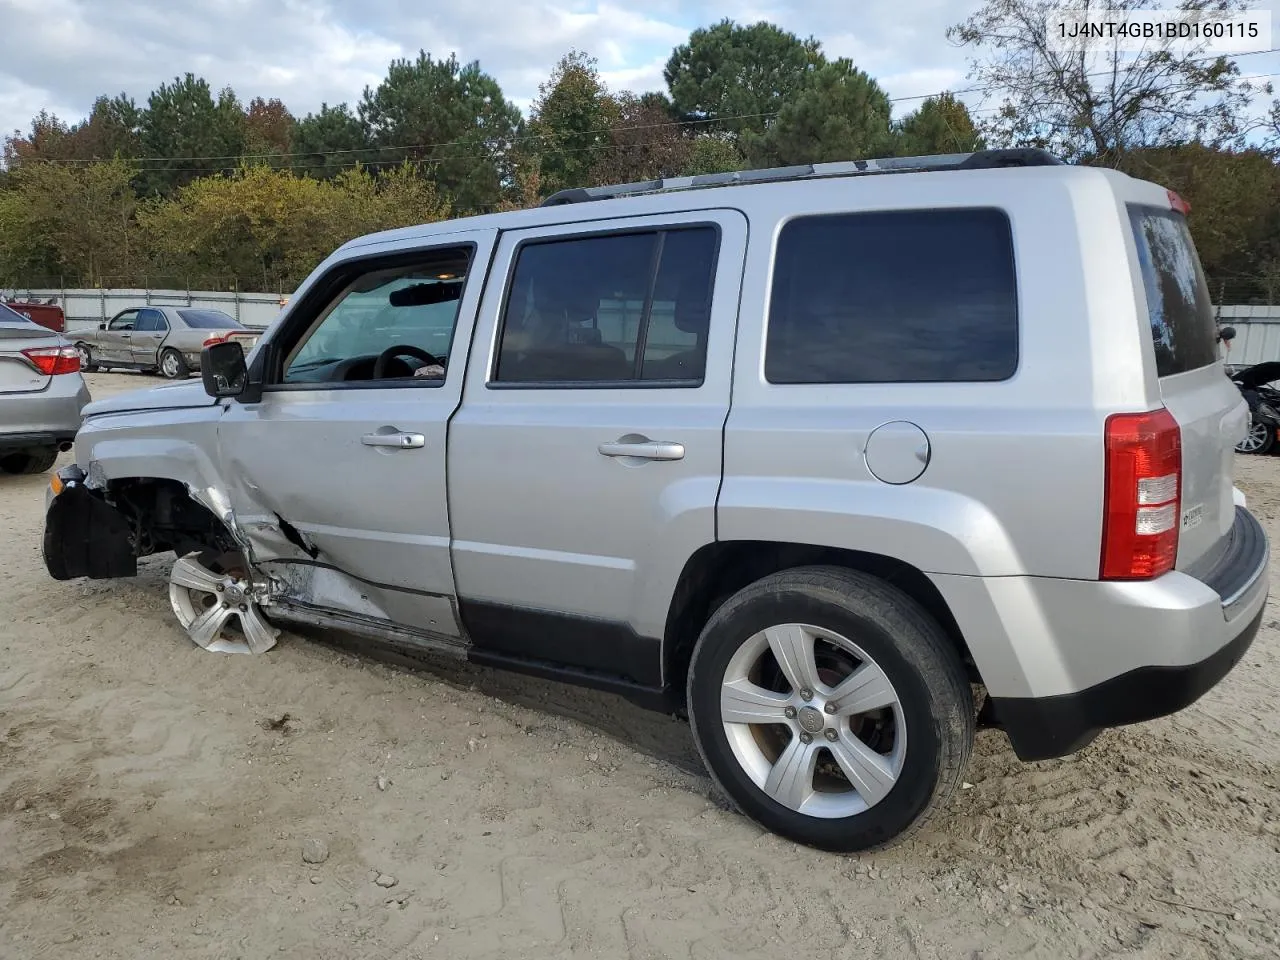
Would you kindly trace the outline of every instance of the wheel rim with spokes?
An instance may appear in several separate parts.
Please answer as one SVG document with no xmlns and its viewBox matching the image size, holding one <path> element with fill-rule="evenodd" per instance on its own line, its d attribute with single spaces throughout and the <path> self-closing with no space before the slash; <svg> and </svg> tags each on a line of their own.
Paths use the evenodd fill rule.
<svg viewBox="0 0 1280 960">
<path fill-rule="evenodd" d="M 1248 432 L 1237 448 L 1240 452 L 1253 453 L 1262 447 L 1266 441 L 1269 428 L 1267 424 L 1251 419 Z"/>
<path fill-rule="evenodd" d="M 197 645 L 212 652 L 241 653 L 263 653 L 275 645 L 279 633 L 264 618 L 254 597 L 253 585 L 234 553 L 207 564 L 197 554 L 179 558 L 172 567 L 169 590 L 171 606 L 183 628 Z"/>
<path fill-rule="evenodd" d="M 82 346 L 78 346 L 77 349 L 81 366 L 86 368 L 91 365 L 92 359 L 91 354 L 87 347 Z"/>
<path fill-rule="evenodd" d="M 168 378 L 176 377 L 178 373 L 178 368 L 177 357 L 172 353 L 166 353 L 162 358 L 161 365 L 162 371 Z"/>
<path fill-rule="evenodd" d="M 724 732 L 736 760 L 755 785 L 776 802 L 797 813 L 822 818 L 840 818 L 858 815 L 883 800 L 901 777 L 908 735 L 900 697 L 883 669 L 858 645 L 840 634 L 811 625 L 791 623 L 770 627 L 750 637 L 733 655 L 723 676 L 720 709 Z"/>
</svg>

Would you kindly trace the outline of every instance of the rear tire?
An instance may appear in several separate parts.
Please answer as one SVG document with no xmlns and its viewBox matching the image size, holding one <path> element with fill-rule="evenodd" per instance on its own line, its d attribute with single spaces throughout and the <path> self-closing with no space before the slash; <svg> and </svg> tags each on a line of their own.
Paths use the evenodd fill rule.
<svg viewBox="0 0 1280 960">
<path fill-rule="evenodd" d="M 162 377 L 172 380 L 183 379 L 189 376 L 190 370 L 185 360 L 179 352 L 171 348 L 165 348 L 159 356 L 158 371 Z"/>
<path fill-rule="evenodd" d="M 76 348 L 79 355 L 81 368 L 84 372 L 93 373 L 99 370 L 98 364 L 94 361 L 92 350 L 87 344 L 81 343 L 77 343 Z"/>
<path fill-rule="evenodd" d="M 972 748 L 975 725 L 972 692 L 959 656 L 946 633 L 913 599 L 882 580 L 840 567 L 809 567 L 780 572 L 752 584 L 731 597 L 710 619 L 695 646 L 688 676 L 688 714 L 695 741 L 715 784 L 744 814 L 767 829 L 796 842 L 832 852 L 848 853 L 881 848 L 905 838 L 945 805 L 960 781 Z"/>
<path fill-rule="evenodd" d="M 8 474 L 23 475 L 29 475 L 42 473 L 50 469 L 56 462 L 59 452 L 55 447 L 44 450 L 11 454 L 0 457 L 0 471 Z"/>
</svg>

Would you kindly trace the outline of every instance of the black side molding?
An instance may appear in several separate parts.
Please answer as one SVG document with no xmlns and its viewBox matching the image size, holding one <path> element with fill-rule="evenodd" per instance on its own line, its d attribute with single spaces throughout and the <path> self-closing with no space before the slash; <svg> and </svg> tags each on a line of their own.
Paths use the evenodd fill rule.
<svg viewBox="0 0 1280 960">
<path fill-rule="evenodd" d="M 555 612 L 527 609 L 482 601 L 458 599 L 459 614 L 473 645 L 470 658 L 479 662 L 504 661 L 501 665 L 514 670 L 516 661 L 535 662 L 540 673 L 561 669 L 575 676 L 572 682 L 587 683 L 583 673 L 613 678 L 614 683 L 655 690 L 662 686 L 662 640 L 638 636 L 628 625 L 567 615 Z"/>
</svg>

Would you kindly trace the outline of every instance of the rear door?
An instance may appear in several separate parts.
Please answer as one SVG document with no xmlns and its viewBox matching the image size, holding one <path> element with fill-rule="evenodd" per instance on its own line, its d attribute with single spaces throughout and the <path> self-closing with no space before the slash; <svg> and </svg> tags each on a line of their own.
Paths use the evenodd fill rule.
<svg viewBox="0 0 1280 960">
<path fill-rule="evenodd" d="M 60 343 L 57 334 L 35 323 L 0 304 L 0 396 L 41 391 L 48 387 L 52 377 L 43 374 L 21 354 L 23 350 L 54 346 Z"/>
<path fill-rule="evenodd" d="M 169 331 L 169 324 L 164 312 L 155 308 L 139 309 L 137 320 L 130 339 L 132 362 L 147 367 L 157 366 L 159 348 Z"/>
<path fill-rule="evenodd" d="M 746 219 L 736 211 L 714 210 L 503 232 L 483 304 L 463 401 L 449 428 L 448 482 L 454 569 L 463 618 L 474 646 L 493 655 L 608 673 L 648 687 L 661 682 L 661 640 L 674 583 L 690 554 L 715 539 L 715 504 L 722 471 L 723 428 L 730 401 L 731 359 L 746 237 Z"/>
<path fill-rule="evenodd" d="M 1149 320 L 1161 398 L 1181 427 L 1183 484 L 1177 568 L 1185 570 L 1221 542 L 1234 524 L 1234 447 L 1244 434 L 1248 410 L 1239 391 L 1226 376 L 1216 336 L 1217 330 L 1210 294 L 1184 214 L 1174 209 L 1169 193 L 1153 188 L 1151 195 L 1127 204 L 1126 213 L 1136 247 L 1137 265 Z"/>
</svg>

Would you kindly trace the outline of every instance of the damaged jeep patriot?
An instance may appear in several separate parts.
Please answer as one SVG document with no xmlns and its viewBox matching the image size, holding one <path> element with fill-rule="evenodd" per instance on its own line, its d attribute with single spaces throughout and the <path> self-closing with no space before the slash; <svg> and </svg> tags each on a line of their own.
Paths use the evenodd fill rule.
<svg viewBox="0 0 1280 960">
<path fill-rule="evenodd" d="M 738 808 L 765 827 L 798 842 L 841 852 L 884 846 L 925 821 L 961 782 L 977 724 L 1001 727 L 1023 761 L 1077 752 L 1104 729 L 1169 714 L 1192 703 L 1230 672 L 1254 639 L 1269 591 L 1267 536 L 1233 485 L 1233 448 L 1245 431 L 1248 408 L 1223 371 L 1209 294 L 1178 195 L 1113 171 L 1070 166 L 1038 150 L 825 164 L 565 191 L 531 209 L 382 232 L 350 241 L 317 267 L 248 357 L 237 342 L 207 347 L 198 381 L 93 402 L 75 441 L 75 461 L 52 480 L 42 549 L 55 579 L 132 577 L 145 556 L 172 552 L 171 605 L 189 639 L 206 649 L 263 653 L 288 623 L 337 631 L 411 655 L 429 651 L 602 688 L 686 717 L 711 777 Z"/>
</svg>

